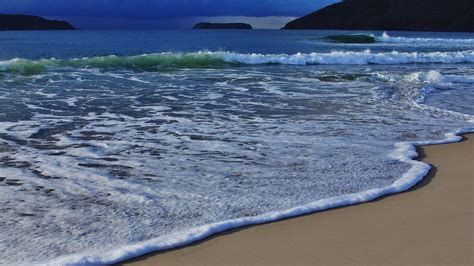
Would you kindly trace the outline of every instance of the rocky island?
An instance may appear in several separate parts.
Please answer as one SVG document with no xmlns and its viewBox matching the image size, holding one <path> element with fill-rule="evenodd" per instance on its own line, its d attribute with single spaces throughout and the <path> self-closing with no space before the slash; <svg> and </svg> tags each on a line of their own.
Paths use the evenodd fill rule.
<svg viewBox="0 0 474 266">
<path fill-rule="evenodd" d="M 327 29 L 350 30 L 383 30 L 416 31 L 474 32 L 474 1 L 470 0 L 357 0 L 344 0 L 344 1 L 334 4 L 303 17 L 290 22 L 282 29 Z"/>
<path fill-rule="evenodd" d="M 8 15 L 0 14 L 0 31 L 12 31 L 35 30 L 75 30 L 74 26 L 67 22 L 63 21 L 49 20 L 39 17 L 35 16 L 21 15 Z"/>
<path fill-rule="evenodd" d="M 197 24 L 192 28 L 195 29 L 242 29 L 249 30 L 253 29 L 251 25 L 250 24 L 242 23 L 212 23 L 202 22 Z"/>
</svg>

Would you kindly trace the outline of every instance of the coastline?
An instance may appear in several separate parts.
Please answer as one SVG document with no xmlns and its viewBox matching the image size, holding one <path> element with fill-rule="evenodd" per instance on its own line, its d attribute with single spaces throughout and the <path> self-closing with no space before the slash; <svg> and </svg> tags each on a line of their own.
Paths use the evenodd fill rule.
<svg viewBox="0 0 474 266">
<path fill-rule="evenodd" d="M 435 165 L 428 175 L 418 185 L 404 193 L 384 196 L 376 200 L 363 204 L 338 208 L 304 216 L 262 225 L 249 226 L 222 233 L 186 247 L 164 252 L 158 252 L 125 262 L 124 265 L 189 264 L 203 264 L 207 265 L 226 264 L 310 264 L 316 263 L 325 264 L 459 264 L 470 265 L 474 263 L 474 235 L 472 230 L 474 222 L 474 212 L 472 191 L 474 190 L 474 168 L 471 164 L 474 160 L 474 134 L 466 134 L 464 141 L 458 143 L 423 146 L 418 148 L 421 161 Z"/>
</svg>

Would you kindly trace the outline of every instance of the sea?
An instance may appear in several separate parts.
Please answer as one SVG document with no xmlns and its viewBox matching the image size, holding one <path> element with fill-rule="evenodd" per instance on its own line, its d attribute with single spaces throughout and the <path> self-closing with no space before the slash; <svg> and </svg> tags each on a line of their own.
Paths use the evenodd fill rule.
<svg viewBox="0 0 474 266">
<path fill-rule="evenodd" d="M 429 172 L 431 166 L 416 160 L 416 146 L 460 141 L 460 134 L 474 131 L 474 33 L 334 31 L 227 30 L 217 31 L 79 31 L 0 32 L 0 264 L 71 265 L 98 265 L 115 263 L 151 252 L 183 246 L 229 229 L 268 222 L 332 208 L 366 202 L 385 195 L 404 191 L 414 186 Z M 353 34 L 364 34 L 371 42 L 359 44 Z M 327 38 L 343 34 L 345 38 Z"/>
</svg>

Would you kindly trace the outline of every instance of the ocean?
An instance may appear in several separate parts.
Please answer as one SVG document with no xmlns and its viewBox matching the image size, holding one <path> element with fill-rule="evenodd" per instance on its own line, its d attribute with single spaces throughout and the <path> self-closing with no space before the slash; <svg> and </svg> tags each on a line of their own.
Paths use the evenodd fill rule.
<svg viewBox="0 0 474 266">
<path fill-rule="evenodd" d="M 409 189 L 426 175 L 431 166 L 414 160 L 417 145 L 460 141 L 459 134 L 474 131 L 474 33 L 299 31 L 256 30 L 252 31 L 77 31 L 55 32 L 0 32 L 0 264 L 110 264 L 150 252 L 181 246 L 231 228 L 267 222 L 331 208 L 359 203 Z M 333 35 L 349 35 L 366 34 L 374 43 L 341 43 L 325 37 Z"/>
</svg>

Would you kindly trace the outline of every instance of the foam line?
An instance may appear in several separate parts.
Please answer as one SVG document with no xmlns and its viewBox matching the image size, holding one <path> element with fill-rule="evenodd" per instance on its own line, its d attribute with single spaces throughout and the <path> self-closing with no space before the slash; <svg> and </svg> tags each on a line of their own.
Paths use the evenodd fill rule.
<svg viewBox="0 0 474 266">
<path fill-rule="evenodd" d="M 464 39 L 456 38 L 458 39 L 448 38 L 419 38 L 397 37 L 393 37 L 388 34 L 385 32 L 380 36 L 376 36 L 370 35 L 373 36 L 379 42 L 387 43 L 391 43 L 414 44 L 433 44 L 437 45 L 442 44 L 446 45 L 451 44 L 457 44 L 474 45 L 474 39 Z"/>
<path fill-rule="evenodd" d="M 416 185 L 427 175 L 431 168 L 429 164 L 419 161 L 413 159 L 419 155 L 416 151 L 416 146 L 458 142 L 463 139 L 459 135 L 474 131 L 474 127 L 446 134 L 444 140 L 430 141 L 401 142 L 395 144 L 395 150 L 389 155 L 400 161 L 410 164 L 411 168 L 399 179 L 390 186 L 382 188 L 373 189 L 358 193 L 335 197 L 316 201 L 309 204 L 278 212 L 273 212 L 257 216 L 223 221 L 191 229 L 185 232 L 170 235 L 140 243 L 118 247 L 111 251 L 92 254 L 78 254 L 69 256 L 61 257 L 50 262 L 42 263 L 42 265 L 94 265 L 113 264 L 144 255 L 153 252 L 171 249 L 187 245 L 225 231 L 249 225 L 254 225 L 266 223 L 316 212 L 339 207 L 353 205 L 371 201 L 385 195 L 398 193 L 406 191 Z"/>
</svg>

